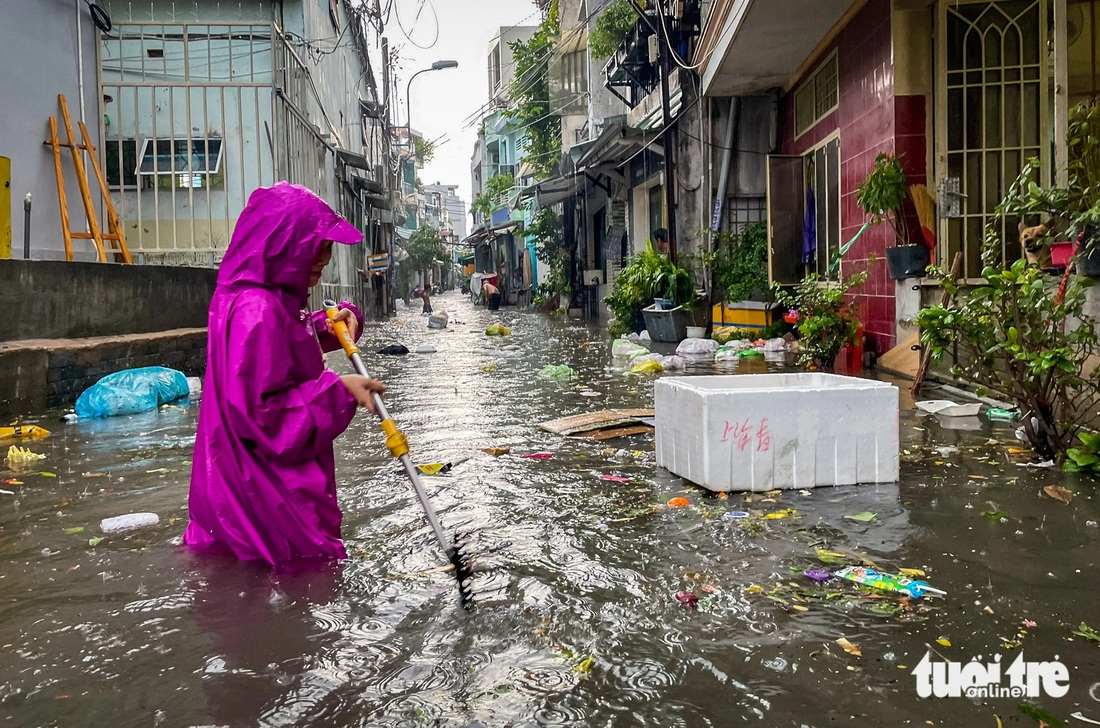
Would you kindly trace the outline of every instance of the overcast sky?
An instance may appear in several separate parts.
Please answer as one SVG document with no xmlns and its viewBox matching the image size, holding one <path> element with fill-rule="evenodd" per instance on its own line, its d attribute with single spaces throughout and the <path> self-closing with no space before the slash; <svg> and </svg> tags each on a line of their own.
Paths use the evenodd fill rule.
<svg viewBox="0 0 1100 728">
<path fill-rule="evenodd" d="M 398 76 L 399 112 L 394 125 L 405 125 L 405 85 L 412 74 L 438 60 L 456 60 L 460 66 L 456 69 L 433 71 L 418 75 L 411 85 L 412 127 L 431 140 L 446 134 L 445 141 L 438 146 L 433 160 L 421 173 L 422 183 L 459 184 L 459 193 L 468 208 L 471 194 L 470 162 L 477 133 L 476 121 L 464 129 L 464 121 L 488 101 L 487 58 L 489 44 L 505 26 L 534 25 L 541 19 L 532 0 L 424 0 L 395 0 L 397 14 L 390 17 L 386 30 L 391 46 L 398 49 L 399 61 Z M 410 34 L 412 42 L 402 33 L 401 26 Z M 433 46 L 423 50 L 415 46 Z M 422 9 L 418 20 L 417 9 Z"/>
</svg>

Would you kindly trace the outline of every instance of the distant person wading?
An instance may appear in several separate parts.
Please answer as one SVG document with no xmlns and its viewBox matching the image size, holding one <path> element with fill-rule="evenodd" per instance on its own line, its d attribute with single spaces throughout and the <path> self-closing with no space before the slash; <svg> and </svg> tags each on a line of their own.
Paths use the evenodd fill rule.
<svg viewBox="0 0 1100 728">
<path fill-rule="evenodd" d="M 489 310 L 494 311 L 499 310 L 502 299 L 502 295 L 497 287 L 490 283 L 486 282 L 482 288 L 483 299 Z"/>
</svg>

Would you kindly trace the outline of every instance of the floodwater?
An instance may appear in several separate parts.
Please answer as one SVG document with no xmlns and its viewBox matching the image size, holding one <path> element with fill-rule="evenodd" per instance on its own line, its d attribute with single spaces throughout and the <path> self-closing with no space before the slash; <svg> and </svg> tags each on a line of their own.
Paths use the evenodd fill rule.
<svg viewBox="0 0 1100 728">
<path fill-rule="evenodd" d="M 914 669 L 930 647 L 950 660 L 1061 661 L 1069 672 L 1068 694 L 1028 698 L 1074 726 L 1100 722 L 1100 646 L 1071 634 L 1082 621 L 1100 630 L 1100 509 L 1093 481 L 1020 466 L 1011 426 L 976 419 L 955 423 L 915 412 L 902 382 L 902 472 L 900 484 L 785 492 L 774 500 L 718 499 L 656 467 L 650 435 L 602 443 L 551 436 L 535 427 L 542 420 L 610 407 L 651 405 L 653 380 L 612 370 L 607 336 L 575 322 L 508 310 L 492 315 L 453 293 L 435 298 L 435 308 L 452 310 L 452 331 L 429 332 L 417 313 L 365 331 L 365 352 L 396 342 L 434 345 L 439 353 L 395 358 L 367 355 L 368 365 L 389 384 L 388 405 L 409 436 L 416 462 L 456 462 L 450 474 L 425 480 L 447 530 L 464 532 L 480 566 L 477 609 L 465 613 L 416 500 L 365 415 L 338 441 L 337 469 L 350 559 L 337 568 L 274 576 L 262 568 L 194 556 L 176 545 L 182 529 L 197 406 L 170 407 L 148 415 L 61 426 L 55 413 L 41 420 L 55 435 L 29 446 L 47 457 L 21 473 L 1 473 L 13 495 L 0 495 L 0 722 L 18 726 L 792 726 L 997 725 L 1036 725 L 1017 710 L 1023 698 L 918 698 Z M 872 560 L 884 570 L 921 569 L 946 599 L 870 598 L 854 587 L 832 582 L 817 588 L 800 573 L 819 564 L 817 548 Z M 159 513 L 160 526 L 98 540 L 100 519 L 139 510 Z M 797 509 L 796 518 L 727 520 L 724 511 Z M 543 365 L 569 363 L 580 375 L 565 384 L 538 378 Z M 485 325 L 516 319 L 510 339 L 487 339 Z M 1070 506 L 1039 494 L 1054 483 L 1076 492 Z M 692 502 L 687 508 L 653 508 L 675 497 Z M 678 591 L 698 596 L 697 610 L 680 604 Z M 844 518 L 865 510 L 877 515 L 867 524 Z M 551 461 L 518 458 L 533 451 L 552 451 Z M 494 458 L 479 450 L 507 446 L 512 454 Z M 861 650 L 857 657 L 836 643 L 842 636 Z M 630 477 L 631 483 L 604 482 L 603 473 Z"/>
</svg>

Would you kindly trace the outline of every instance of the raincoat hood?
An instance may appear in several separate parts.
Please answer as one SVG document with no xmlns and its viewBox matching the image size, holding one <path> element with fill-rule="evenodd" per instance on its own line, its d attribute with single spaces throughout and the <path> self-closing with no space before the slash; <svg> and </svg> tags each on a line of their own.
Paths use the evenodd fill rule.
<svg viewBox="0 0 1100 728">
<path fill-rule="evenodd" d="M 325 241 L 354 245 L 363 239 L 362 233 L 338 214 L 322 199 L 305 187 L 279 181 L 274 186 L 257 188 L 251 195 L 235 226 L 231 242 L 220 267 L 218 282 L 219 288 L 232 288 L 241 284 L 281 289 L 305 306 L 308 298 L 309 282 L 313 267 Z"/>
</svg>

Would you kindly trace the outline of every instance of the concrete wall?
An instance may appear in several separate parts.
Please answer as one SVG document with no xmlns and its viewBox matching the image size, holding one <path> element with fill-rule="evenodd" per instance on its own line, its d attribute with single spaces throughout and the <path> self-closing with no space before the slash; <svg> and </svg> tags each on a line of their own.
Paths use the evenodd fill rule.
<svg viewBox="0 0 1100 728">
<path fill-rule="evenodd" d="M 188 376 L 202 376 L 206 370 L 206 329 L 178 329 L 157 333 L 83 339 L 41 340 L 0 343 L 0 418 L 40 414 L 46 410 L 72 405 L 82 392 L 105 375 L 125 369 L 148 366 L 165 366 L 179 370 Z"/>
<path fill-rule="evenodd" d="M 95 263 L 13 260 L 0 262 L 0 310 L 7 312 L 0 320 L 0 342 L 34 339 L 59 339 L 157 332 L 172 329 L 206 326 L 208 308 L 215 284 L 216 271 L 208 269 L 135 266 Z"/>
<path fill-rule="evenodd" d="M 80 133 L 76 125 L 81 115 L 79 61 L 83 61 L 84 114 L 94 143 L 98 146 L 100 129 L 96 58 L 97 35 L 85 3 L 68 0 L 37 0 L 30 2 L 4 1 L 0 26 L 0 100 L 0 155 L 11 158 L 11 205 L 13 257 L 22 257 L 24 233 L 23 197 L 28 192 L 33 194 L 31 256 L 35 258 L 64 258 L 54 162 L 51 150 L 41 144 L 49 135 L 47 117 L 60 115 L 57 94 L 65 94 L 77 137 Z M 64 149 L 63 165 L 70 218 L 74 227 L 82 224 L 84 214 L 72 168 L 71 155 Z M 90 241 L 74 241 L 74 249 L 89 261 L 94 258 Z M 81 37 L 78 44 L 78 24 Z M 58 132 L 64 138 L 64 128 Z"/>
</svg>

